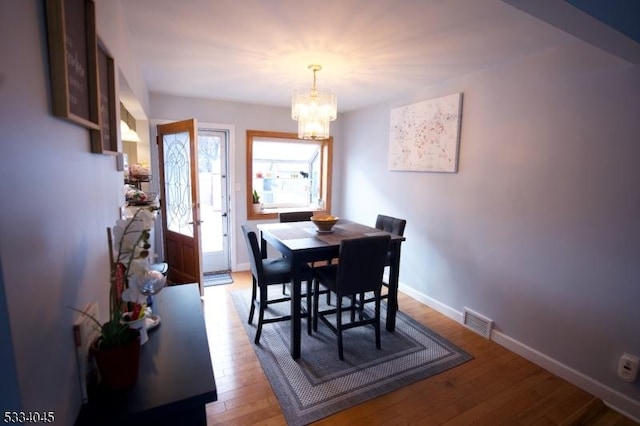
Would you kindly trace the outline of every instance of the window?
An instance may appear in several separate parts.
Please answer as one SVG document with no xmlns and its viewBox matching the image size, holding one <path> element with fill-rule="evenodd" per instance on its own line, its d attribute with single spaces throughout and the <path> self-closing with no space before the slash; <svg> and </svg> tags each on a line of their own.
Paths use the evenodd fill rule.
<svg viewBox="0 0 640 426">
<path fill-rule="evenodd" d="M 279 212 L 311 210 L 330 211 L 331 185 L 332 138 L 324 140 L 309 140 L 299 139 L 295 133 L 288 133 L 247 130 L 247 156 L 246 160 L 247 174 L 247 219 L 266 219 L 277 218 Z M 254 210 L 252 194 L 255 189 L 260 198 L 260 205 Z"/>
</svg>

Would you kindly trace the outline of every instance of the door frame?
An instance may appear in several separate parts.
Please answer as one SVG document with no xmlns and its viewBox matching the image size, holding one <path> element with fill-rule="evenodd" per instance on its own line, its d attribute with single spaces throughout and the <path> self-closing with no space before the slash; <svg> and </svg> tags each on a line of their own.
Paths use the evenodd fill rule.
<svg viewBox="0 0 640 426">
<path fill-rule="evenodd" d="M 222 190 L 226 197 L 224 201 L 223 212 L 225 215 L 226 228 L 223 226 L 223 233 L 227 232 L 223 242 L 223 252 L 225 252 L 224 268 L 213 269 L 209 271 L 205 268 L 206 258 L 204 250 L 202 250 L 202 265 L 203 273 L 227 270 L 231 270 L 231 235 L 232 231 L 231 224 L 230 201 L 230 195 L 231 191 L 230 184 L 230 177 L 229 150 L 231 143 L 229 130 L 224 128 L 211 126 L 204 123 L 198 123 L 197 129 L 199 138 L 208 132 L 214 132 L 218 134 L 225 134 L 222 145 L 224 145 L 221 151 L 225 156 L 221 159 L 224 163 L 224 178 L 222 181 Z M 201 234 L 201 241 L 203 240 Z"/>
</svg>

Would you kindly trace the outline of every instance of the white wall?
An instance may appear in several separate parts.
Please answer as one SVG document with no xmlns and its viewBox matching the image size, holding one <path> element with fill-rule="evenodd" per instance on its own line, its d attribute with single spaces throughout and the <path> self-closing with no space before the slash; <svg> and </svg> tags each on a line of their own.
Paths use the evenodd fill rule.
<svg viewBox="0 0 640 426">
<path fill-rule="evenodd" d="M 577 44 L 421 90 L 411 96 L 341 116 L 342 130 L 336 149 L 346 161 L 341 167 L 341 216 L 372 224 L 378 212 L 408 219 L 400 276 L 401 284 L 416 297 L 457 318 L 465 306 L 495 320 L 496 340 L 550 367 L 640 419 L 640 381 L 630 385 L 616 377 L 617 361 L 624 351 L 640 355 L 638 332 L 640 323 L 638 267 L 640 258 L 640 135 L 640 70 L 581 42 Z M 459 173 L 447 174 L 387 171 L 389 109 L 456 92 L 464 92 Z"/>
<path fill-rule="evenodd" d="M 52 116 L 51 107 L 44 2 L 39 0 L 9 0 L 0 2 L 0 53 L 3 59 L 0 64 L 0 119 L 2 131 L 0 137 L 0 259 L 3 285 L 0 289 L 7 304 L 0 303 L 0 318 L 7 318 L 12 340 L 4 339 L 10 335 L 3 330 L 1 346 L 15 359 L 15 380 L 9 375 L 10 383 L 18 383 L 0 397 L 0 410 L 54 411 L 56 424 L 72 424 L 82 403 L 71 327 L 77 315 L 69 307 L 83 308 L 90 301 L 100 301 L 102 317 L 106 320 L 109 279 L 106 228 L 113 225 L 118 216 L 118 207 L 122 202 L 123 174 L 116 171 L 116 157 L 90 153 L 89 132 L 80 126 Z M 119 65 L 119 58 L 124 58 L 129 72 L 135 72 L 126 41 L 126 32 L 121 24 L 119 2 L 99 0 L 97 29 Z M 144 93 L 144 88 L 135 87 L 137 93 Z M 128 82 L 140 80 L 134 74 Z"/>
</svg>

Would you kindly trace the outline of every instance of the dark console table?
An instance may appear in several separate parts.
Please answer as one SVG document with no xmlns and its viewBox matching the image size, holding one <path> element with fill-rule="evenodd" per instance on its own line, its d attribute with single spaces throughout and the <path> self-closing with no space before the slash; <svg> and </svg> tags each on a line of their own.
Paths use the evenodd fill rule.
<svg viewBox="0 0 640 426">
<path fill-rule="evenodd" d="M 109 392 L 97 387 L 90 389 L 89 402 L 83 406 L 75 425 L 179 425 L 206 425 L 205 404 L 217 400 L 217 395 L 201 301 L 197 283 L 166 287 L 154 298 L 153 311 L 161 317 L 161 324 L 149 333 L 149 341 L 141 347 L 140 373 L 136 384 L 132 389 L 121 392 Z"/>
</svg>

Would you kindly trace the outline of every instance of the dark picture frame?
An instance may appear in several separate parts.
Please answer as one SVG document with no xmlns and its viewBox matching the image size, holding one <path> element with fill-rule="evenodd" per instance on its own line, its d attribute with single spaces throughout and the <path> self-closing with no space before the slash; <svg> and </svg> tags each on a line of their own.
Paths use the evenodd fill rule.
<svg viewBox="0 0 640 426">
<path fill-rule="evenodd" d="M 101 128 L 99 132 L 92 131 L 91 144 L 91 149 L 93 153 L 112 154 L 118 154 L 118 149 L 116 107 L 115 68 L 114 60 L 103 42 L 98 37 L 97 48 L 98 78 L 100 117 Z"/>
<path fill-rule="evenodd" d="M 95 5 L 92 0 L 45 0 L 52 97 L 52 108 L 53 114 L 90 129 L 100 131 L 100 114 L 97 61 L 97 43 Z"/>
</svg>

